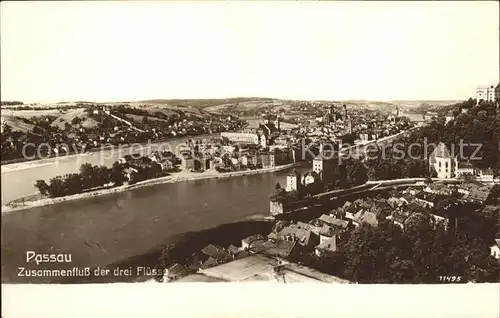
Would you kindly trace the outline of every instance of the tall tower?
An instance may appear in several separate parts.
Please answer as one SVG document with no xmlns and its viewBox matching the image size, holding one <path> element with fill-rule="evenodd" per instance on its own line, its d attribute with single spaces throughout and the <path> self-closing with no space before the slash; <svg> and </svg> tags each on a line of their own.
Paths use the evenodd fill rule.
<svg viewBox="0 0 500 318">
<path fill-rule="evenodd" d="M 275 121 L 274 119 L 274 124 L 277 130 L 280 131 L 280 119 L 279 115 L 277 115 Z"/>
<path fill-rule="evenodd" d="M 287 175 L 286 191 L 289 192 L 298 190 L 301 184 L 300 182 L 301 180 L 301 174 L 294 169 L 292 172 Z"/>
<path fill-rule="evenodd" d="M 399 107 L 400 106 L 396 105 L 396 118 L 400 117 L 399 116 Z"/>
<path fill-rule="evenodd" d="M 347 108 L 346 104 L 343 104 L 344 112 L 344 120 L 347 120 L 348 117 Z"/>
<path fill-rule="evenodd" d="M 325 126 L 329 126 L 330 124 L 330 119 L 332 115 L 330 113 L 331 110 L 327 110 L 329 111 L 325 114 L 324 114 L 323 118 L 323 122 Z"/>
</svg>

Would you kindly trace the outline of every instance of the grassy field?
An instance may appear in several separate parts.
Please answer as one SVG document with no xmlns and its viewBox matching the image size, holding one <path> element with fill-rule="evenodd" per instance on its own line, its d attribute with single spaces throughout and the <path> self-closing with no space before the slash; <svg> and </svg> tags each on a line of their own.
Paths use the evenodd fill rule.
<svg viewBox="0 0 500 318">
<path fill-rule="evenodd" d="M 97 127 L 98 123 L 98 122 L 90 118 L 83 108 L 79 109 L 78 109 L 70 111 L 58 117 L 51 125 L 60 128 L 58 129 L 63 129 L 65 128 L 65 124 L 68 123 L 73 126 L 71 122 L 75 118 L 81 118 L 83 121 L 82 125 L 86 128 L 92 128 Z"/>
<path fill-rule="evenodd" d="M 18 110 L 2 109 L 1 112 L 2 117 L 7 116 L 12 116 L 26 118 L 34 117 L 39 116 L 46 116 L 50 115 L 53 116 L 57 116 L 61 115 L 61 112 L 57 109 L 53 108 L 55 109 L 43 110 Z"/>
<path fill-rule="evenodd" d="M 4 116 L 2 113 L 2 118 L 7 125 L 14 131 L 28 132 L 33 130 L 34 125 L 26 123 L 20 119 L 12 117 L 13 116 Z"/>
<path fill-rule="evenodd" d="M 159 121 L 166 122 L 168 121 L 159 118 L 147 116 L 143 116 L 130 114 L 127 114 L 124 116 L 126 120 L 127 119 L 137 123 L 142 123 L 143 118 L 146 117 L 148 120 L 153 121 Z"/>
</svg>

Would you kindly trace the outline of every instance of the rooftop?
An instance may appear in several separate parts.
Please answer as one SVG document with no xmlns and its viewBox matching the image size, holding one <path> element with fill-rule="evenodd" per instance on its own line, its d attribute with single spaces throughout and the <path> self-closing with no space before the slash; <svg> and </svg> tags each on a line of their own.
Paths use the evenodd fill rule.
<svg viewBox="0 0 500 318">
<path fill-rule="evenodd" d="M 178 263 L 176 263 L 174 264 L 168 268 L 169 274 L 170 275 L 174 275 L 181 274 L 185 273 L 189 271 L 186 267 Z"/>
<path fill-rule="evenodd" d="M 329 215 L 324 214 L 318 219 L 321 221 L 335 227 L 346 228 L 349 223 L 350 222 L 340 219 L 339 219 Z"/>
<path fill-rule="evenodd" d="M 175 283 L 184 282 L 227 282 L 227 280 L 220 278 L 213 277 L 198 273 L 196 273 L 178 279 L 174 281 Z"/>
<path fill-rule="evenodd" d="M 280 277 L 279 282 L 284 282 L 288 283 L 295 282 L 314 282 L 337 283 L 348 283 L 350 282 L 337 277 L 322 273 L 316 270 L 303 266 L 291 263 L 287 264 L 278 260 L 261 255 L 253 255 L 244 258 L 203 270 L 201 274 L 205 277 L 198 276 L 191 278 L 206 279 L 200 281 L 205 281 L 210 278 L 217 280 L 236 282 L 247 281 L 276 281 L 278 276 Z M 183 281 L 188 281 L 186 276 Z"/>
<path fill-rule="evenodd" d="M 378 225 L 378 222 L 376 214 L 372 212 L 368 211 L 360 211 L 354 216 L 354 220 L 359 223 L 368 223 L 374 226 Z"/>
<path fill-rule="evenodd" d="M 495 242 L 498 247 L 500 247 L 500 239 L 495 239 Z"/>
<path fill-rule="evenodd" d="M 466 161 L 459 161 L 458 164 L 458 169 L 472 169 L 473 167 L 473 166 L 470 162 Z"/>
<path fill-rule="evenodd" d="M 316 247 L 318 249 L 333 252 L 335 252 L 337 249 L 336 239 L 334 238 L 330 238 L 326 240 L 325 240 Z"/>
<path fill-rule="evenodd" d="M 447 146 L 442 142 L 440 142 L 436 148 L 434 150 L 431 155 L 431 158 L 451 158 L 451 154 Z"/>
<path fill-rule="evenodd" d="M 481 169 L 480 172 L 482 175 L 493 175 L 493 170 L 490 168 L 486 168 L 488 169 Z"/>
<path fill-rule="evenodd" d="M 295 226 L 290 226 L 286 227 L 280 231 L 281 232 L 277 235 L 281 238 L 283 238 L 287 236 L 291 236 L 296 238 L 301 244 L 303 244 L 307 245 L 312 234 L 312 230 L 301 229 Z"/>
<path fill-rule="evenodd" d="M 340 229 L 336 228 L 330 226 L 325 224 L 321 229 L 319 233 L 324 236 L 332 237 L 340 233 L 341 231 Z"/>
<path fill-rule="evenodd" d="M 230 258 L 229 254 L 221 247 L 216 245 L 210 244 L 204 248 L 200 251 L 204 254 L 212 258 L 217 259 L 224 260 Z"/>
<path fill-rule="evenodd" d="M 477 190 L 473 190 L 468 194 L 467 199 L 475 200 L 483 202 L 487 200 L 489 196 L 490 192 L 483 191 Z"/>
<path fill-rule="evenodd" d="M 252 235 L 243 239 L 242 238 L 242 242 L 249 244 L 250 243 L 254 241 L 261 240 L 265 240 L 265 239 L 262 235 L 258 234 L 254 235 Z"/>
</svg>

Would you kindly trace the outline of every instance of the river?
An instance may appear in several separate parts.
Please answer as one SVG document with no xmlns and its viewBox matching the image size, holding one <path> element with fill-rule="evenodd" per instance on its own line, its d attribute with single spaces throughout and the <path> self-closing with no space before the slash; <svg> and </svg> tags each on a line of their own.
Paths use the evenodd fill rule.
<svg viewBox="0 0 500 318">
<path fill-rule="evenodd" d="M 121 193 L 73 201 L 9 213 L 2 215 L 2 282 L 51 282 L 50 278 L 17 278 L 17 268 L 21 266 L 37 268 L 36 264 L 26 264 L 26 251 L 33 251 L 40 253 L 70 253 L 72 258 L 71 264 L 64 264 L 71 267 L 101 266 L 143 253 L 167 241 L 174 236 L 187 232 L 210 228 L 218 225 L 247 219 L 258 218 L 269 215 L 269 196 L 278 180 L 284 187 L 287 171 L 229 178 L 196 180 L 141 188 Z M 41 177 L 26 175 L 28 170 L 13 171 L 11 178 L 16 178 L 15 174 L 21 173 L 31 179 Z M 6 185 L 8 181 L 2 180 L 2 185 Z"/>
<path fill-rule="evenodd" d="M 86 153 L 81 155 L 63 156 L 56 158 L 52 158 L 35 161 L 18 163 L 1 166 L 1 180 L 2 184 L 1 191 L 1 197 L 3 205 L 11 201 L 37 192 L 34 186 L 35 180 L 42 179 L 47 181 L 51 178 L 55 176 L 78 172 L 81 165 L 85 163 L 90 163 L 94 165 L 104 165 L 109 167 L 121 157 L 130 153 L 131 150 L 138 151 L 146 155 L 155 150 L 161 147 L 166 150 L 172 149 L 173 152 L 178 145 L 190 139 L 194 140 L 207 139 L 214 135 L 203 135 L 194 137 L 184 137 L 150 145 L 144 145 L 140 147 L 118 148 L 104 150 Z"/>
</svg>

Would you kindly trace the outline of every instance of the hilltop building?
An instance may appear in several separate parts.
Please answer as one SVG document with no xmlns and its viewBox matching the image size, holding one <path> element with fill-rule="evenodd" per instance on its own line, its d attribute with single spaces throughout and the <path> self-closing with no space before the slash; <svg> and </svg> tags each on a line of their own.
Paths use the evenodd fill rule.
<svg viewBox="0 0 500 318">
<path fill-rule="evenodd" d="M 481 86 L 476 89 L 476 93 L 475 95 L 476 101 L 476 105 L 477 105 L 482 101 L 489 101 L 491 102 L 500 101 L 500 83 L 495 86 L 493 85 L 485 86 Z"/>
</svg>

